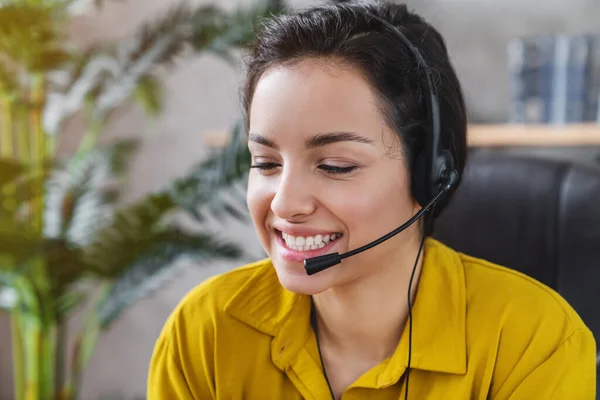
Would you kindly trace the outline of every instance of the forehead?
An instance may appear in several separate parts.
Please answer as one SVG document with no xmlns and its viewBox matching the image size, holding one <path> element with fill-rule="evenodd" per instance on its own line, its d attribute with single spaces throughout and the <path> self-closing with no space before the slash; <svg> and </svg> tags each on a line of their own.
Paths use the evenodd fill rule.
<svg viewBox="0 0 600 400">
<path fill-rule="evenodd" d="M 385 123 L 378 107 L 378 100 L 372 87 L 356 68 L 346 65 L 318 59 L 320 60 L 307 60 L 291 65 L 273 67 L 265 72 L 257 84 L 249 112 L 250 122 L 250 130 L 269 135 L 297 133 L 312 134 L 319 132 L 338 131 L 358 131 L 363 135 L 380 140 Z"/>
</svg>

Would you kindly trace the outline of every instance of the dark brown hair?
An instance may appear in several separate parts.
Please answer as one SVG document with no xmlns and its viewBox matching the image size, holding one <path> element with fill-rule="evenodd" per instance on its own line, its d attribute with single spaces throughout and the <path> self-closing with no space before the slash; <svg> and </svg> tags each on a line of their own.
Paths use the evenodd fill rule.
<svg viewBox="0 0 600 400">
<path fill-rule="evenodd" d="M 439 99 L 442 145 L 452 153 L 456 168 L 461 176 L 465 165 L 467 149 L 466 139 L 467 117 L 461 86 L 449 58 L 445 43 L 440 33 L 416 14 L 408 11 L 406 5 L 377 0 L 365 1 L 347 1 L 317 6 L 291 14 L 280 15 L 266 21 L 258 33 L 256 42 L 247 57 L 247 79 L 243 89 L 242 100 L 248 126 L 249 113 L 255 88 L 262 75 L 273 66 L 288 65 L 310 58 L 326 58 L 358 68 L 374 88 L 380 99 L 382 115 L 388 124 L 399 136 L 410 172 L 417 156 L 430 136 L 431 126 L 427 112 L 429 92 L 425 74 L 408 47 L 370 15 L 375 15 L 393 24 L 416 46 L 425 59 L 433 74 Z M 443 207 L 436 207 L 436 216 Z"/>
</svg>

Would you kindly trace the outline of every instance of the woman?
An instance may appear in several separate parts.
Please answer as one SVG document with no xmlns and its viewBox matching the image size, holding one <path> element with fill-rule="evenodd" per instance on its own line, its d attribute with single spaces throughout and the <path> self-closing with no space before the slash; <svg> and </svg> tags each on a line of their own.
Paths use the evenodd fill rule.
<svg viewBox="0 0 600 400">
<path fill-rule="evenodd" d="M 433 135 L 426 67 L 384 22 L 394 25 L 416 46 L 433 72 L 432 84 L 439 97 L 440 142 L 451 154 L 458 176 L 464 168 L 466 151 L 466 115 L 461 89 L 439 32 L 403 6 L 374 1 L 318 6 L 296 14 L 275 18 L 265 25 L 249 58 L 244 100 L 252 161 L 247 200 L 257 234 L 269 258 L 207 280 L 189 293 L 169 318 L 159 338 L 151 362 L 148 386 L 148 399 L 496 399 L 593 399 L 595 388 L 595 343 L 591 333 L 571 307 L 554 291 L 518 273 L 457 252 L 430 238 L 428 227 L 450 196 L 445 196 L 425 218 L 382 243 L 319 273 L 308 275 L 302 262 L 316 256 L 355 249 L 395 229 L 420 211 L 425 202 L 415 193 L 425 176 L 417 173 L 419 158 Z"/>
</svg>

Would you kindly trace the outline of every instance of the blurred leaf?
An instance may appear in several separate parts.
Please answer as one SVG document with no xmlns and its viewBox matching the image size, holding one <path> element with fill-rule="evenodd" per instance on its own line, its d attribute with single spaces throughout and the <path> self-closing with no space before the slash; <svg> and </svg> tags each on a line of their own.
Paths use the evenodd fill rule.
<svg viewBox="0 0 600 400">
<path fill-rule="evenodd" d="M 11 185 L 10 192 L 7 193 L 7 196 L 15 200 L 22 205 L 30 202 L 36 197 L 45 194 L 39 192 L 38 187 L 47 185 L 52 176 L 61 166 L 59 160 L 48 160 L 41 165 L 38 170 L 30 167 L 21 166 L 21 171 L 15 180 L 10 181 Z M 0 188 L 2 185 L 2 179 L 0 176 Z M 0 199 L 4 196 L 0 193 Z"/>
<path fill-rule="evenodd" d="M 16 95 L 19 88 L 19 84 L 16 78 L 14 71 L 10 71 L 4 63 L 0 61 L 0 92 L 5 96 L 11 97 Z"/>
<path fill-rule="evenodd" d="M 51 289 L 54 298 L 62 297 L 67 287 L 71 284 L 75 282 L 89 272 L 85 267 L 82 256 L 83 252 L 78 248 L 70 245 L 65 240 L 56 239 L 52 240 L 46 240 L 44 244 L 44 259 L 49 275 Z"/>
<path fill-rule="evenodd" d="M 141 78 L 137 85 L 133 94 L 133 98 L 142 106 L 147 114 L 153 116 L 157 116 L 162 110 L 162 97 L 163 99 L 162 87 L 158 79 L 150 75 L 148 75 Z"/>
<path fill-rule="evenodd" d="M 138 149 L 140 144 L 139 139 L 134 139 L 130 138 L 128 139 L 123 139 L 105 146 L 97 146 L 96 150 L 95 150 L 106 157 L 106 162 L 109 168 L 109 173 L 114 176 L 120 176 L 127 172 L 130 163 L 133 156 Z"/>
<path fill-rule="evenodd" d="M 28 68 L 31 72 L 38 72 L 51 71 L 59 68 L 65 64 L 69 61 L 71 57 L 70 53 L 61 49 L 42 49 L 37 56 L 33 60 L 29 60 L 27 64 Z"/>
<path fill-rule="evenodd" d="M 81 78 L 83 73 L 94 57 L 103 50 L 99 45 L 95 44 L 88 47 L 80 54 L 74 54 L 69 65 L 65 66 L 65 69 L 67 73 L 67 81 L 61 91 L 65 93 L 73 89 L 73 85 Z"/>
<path fill-rule="evenodd" d="M 176 57 L 182 54 L 187 44 L 186 31 L 189 31 L 190 20 L 193 16 L 193 12 L 184 4 L 179 4 L 152 21 L 143 25 L 135 35 L 133 40 L 120 42 L 117 47 L 114 56 L 117 60 L 117 64 L 112 66 L 110 81 L 105 84 L 97 97 L 95 108 L 98 115 L 104 115 L 112 110 L 124 100 L 132 96 L 142 79 L 152 73 L 155 67 L 172 65 Z"/>
<path fill-rule="evenodd" d="M 57 302 L 56 303 L 58 318 L 69 315 L 72 311 L 82 304 L 87 298 L 86 294 L 82 292 L 78 291 L 72 291 L 64 294 L 57 298 Z"/>
<path fill-rule="evenodd" d="M 97 274 L 107 277 L 116 277 L 134 261 L 140 251 L 147 251 L 145 246 L 152 246 L 152 240 L 165 216 L 176 207 L 169 194 L 159 193 L 149 195 L 135 203 L 118 210 L 109 221 L 93 235 L 92 240 L 85 248 L 85 263 Z"/>
<path fill-rule="evenodd" d="M 67 52 L 62 46 L 63 41 L 66 37 L 60 24 L 61 18 L 55 8 L 32 1 L 19 1 L 10 3 L 0 7 L 0 52 L 12 62 L 17 64 L 30 71 L 52 71 L 64 64 L 69 57 Z"/>
<path fill-rule="evenodd" d="M 221 216 L 225 213 L 242 220 L 246 219 L 248 214 L 240 213 L 238 209 L 247 210 L 245 195 L 247 176 L 251 164 L 250 154 L 245 139 L 245 130 L 241 120 L 235 126 L 232 132 L 231 138 L 226 146 L 220 149 L 193 168 L 183 177 L 175 181 L 172 186 L 172 193 L 178 204 L 200 221 L 204 219 L 201 214 L 200 208 L 204 208 L 204 212 L 217 216 Z M 225 199 L 224 192 L 231 194 L 232 203 Z M 242 190 L 235 190 L 241 186 Z"/>
<path fill-rule="evenodd" d="M 183 3 L 179 3 L 152 20 L 143 24 L 131 40 L 124 40 L 111 45 L 93 45 L 81 56 L 74 57 L 68 65 L 69 77 L 62 94 L 57 93 L 49 99 L 44 115 L 44 126 L 47 132 L 54 133 L 59 132 L 61 126 L 67 117 L 82 109 L 86 101 L 92 104 L 93 118 L 103 120 L 124 101 L 132 97 L 138 97 L 135 93 L 139 83 L 159 66 L 169 67 L 188 50 L 193 50 L 197 53 L 204 51 L 213 52 L 231 64 L 235 59 L 227 47 L 247 46 L 253 39 L 253 28 L 260 18 L 276 11 L 264 4 L 231 12 L 227 12 L 209 4 L 194 8 Z M 154 110 L 158 103 L 154 101 L 143 101 L 142 105 L 148 110 Z M 148 88 L 142 86 L 142 93 Z"/>
<path fill-rule="evenodd" d="M 8 159 L 4 158 L 0 158 L 0 188 L 5 185 L 14 181 L 19 175 L 23 173 L 26 169 L 23 165 L 15 161 Z"/>
<path fill-rule="evenodd" d="M 13 262 L 0 264 L 0 270 L 8 268 L 16 268 L 19 263 L 29 258 L 34 254 L 39 252 L 42 248 L 42 241 L 28 229 L 28 227 L 11 219 L 0 217 L 0 257 L 4 258 L 8 257 Z"/>
<path fill-rule="evenodd" d="M 11 293 L 10 294 L 12 300 L 16 299 L 17 303 L 23 312 L 29 313 L 33 315 L 40 315 L 39 312 L 40 302 L 35 289 L 31 281 L 27 279 L 27 277 L 20 273 L 15 271 L 11 272 L 4 271 L 0 269 L 0 287 L 10 288 Z"/>
<path fill-rule="evenodd" d="M 14 183 L 12 196 L 21 204 L 30 202 L 37 196 L 44 195 L 44 193 L 40 193 L 36 188 L 40 185 L 45 186 L 51 178 L 53 171 L 47 168 L 42 168 L 42 170 L 35 173 L 30 173 L 17 179 Z"/>
<path fill-rule="evenodd" d="M 173 276 L 177 270 L 175 262 L 183 258 L 191 258 L 202 262 L 216 258 L 228 258 L 237 257 L 242 253 L 234 245 L 220 242 L 212 235 L 193 235 L 180 232 L 162 232 L 147 238 L 147 243 L 138 243 L 138 250 L 131 262 L 117 278 L 111 289 L 99 304 L 97 310 L 100 323 L 103 329 L 107 328 L 120 314 L 123 310 L 137 300 L 148 295 L 155 290 L 163 286 L 164 282 Z"/>
<path fill-rule="evenodd" d="M 192 35 L 192 43 L 197 51 L 206 50 L 212 51 L 219 55 L 225 55 L 226 59 L 230 57 L 229 52 L 232 48 L 241 47 L 247 47 L 254 41 L 256 28 L 261 19 L 280 13 L 282 10 L 271 5 L 269 1 L 263 1 L 250 7 L 239 7 L 231 12 L 226 12 L 213 6 L 207 6 L 197 10 L 194 23 L 194 31 Z"/>
<path fill-rule="evenodd" d="M 83 157 L 76 157 L 69 162 L 64 170 L 58 172 L 47 187 L 46 196 L 45 234 L 49 237 L 56 238 L 64 236 L 74 243 L 81 245 L 86 244 L 92 233 L 96 231 L 101 223 L 113 209 L 114 201 L 120 194 L 119 189 L 108 186 L 109 180 L 123 175 L 138 145 L 138 140 L 127 139 L 94 149 Z"/>
<path fill-rule="evenodd" d="M 186 44 L 186 36 L 189 30 L 190 24 L 195 15 L 193 9 L 183 2 L 180 2 L 156 18 L 143 24 L 138 30 L 135 35 L 135 40 L 128 43 L 123 43 L 119 53 L 121 54 L 120 58 L 125 69 L 130 69 L 149 55 L 156 60 L 156 64 L 168 65 L 172 65 L 176 57 L 180 55 L 184 49 Z"/>
</svg>

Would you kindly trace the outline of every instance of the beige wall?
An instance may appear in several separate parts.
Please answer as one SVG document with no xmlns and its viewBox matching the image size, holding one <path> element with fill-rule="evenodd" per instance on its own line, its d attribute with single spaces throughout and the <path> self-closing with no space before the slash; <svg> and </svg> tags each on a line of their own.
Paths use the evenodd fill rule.
<svg viewBox="0 0 600 400">
<path fill-rule="evenodd" d="M 506 119 L 507 85 L 505 49 L 506 41 L 510 35 L 561 30 L 569 32 L 600 30 L 600 2 L 583 0 L 530 0 L 414 0 L 416 10 L 421 11 L 445 34 L 456 66 L 464 84 L 472 118 L 479 121 L 502 121 Z M 165 113 L 151 130 L 138 110 L 128 111 L 112 125 L 109 137 L 140 133 L 146 134 L 142 149 L 132 168 L 129 196 L 134 197 L 160 187 L 198 161 L 204 155 L 203 131 L 228 128 L 238 115 L 239 73 L 213 57 L 204 56 L 180 63 L 166 79 L 167 96 Z M 139 302 L 127 311 L 101 339 L 84 380 L 83 399 L 96 399 L 118 391 L 129 399 L 144 393 L 147 368 L 154 342 L 166 317 L 185 293 L 208 276 L 218 273 L 235 265 L 214 262 L 209 266 L 190 266 L 167 286 L 151 297 Z M 131 32 L 140 23 L 172 4 L 177 0 L 129 0 L 112 4 L 98 17 L 81 18 L 72 24 L 72 38 L 80 44 L 98 38 L 116 38 Z M 11 398 L 10 331 L 6 316 L 0 315 L 0 400 Z M 250 227 L 234 232 L 258 253 L 258 245 Z M 295 0 L 292 4 L 302 6 L 314 3 L 308 0 Z M 241 2 L 233 0 L 218 1 L 228 7 Z M 66 149 L 73 145 L 66 143 Z"/>
</svg>

